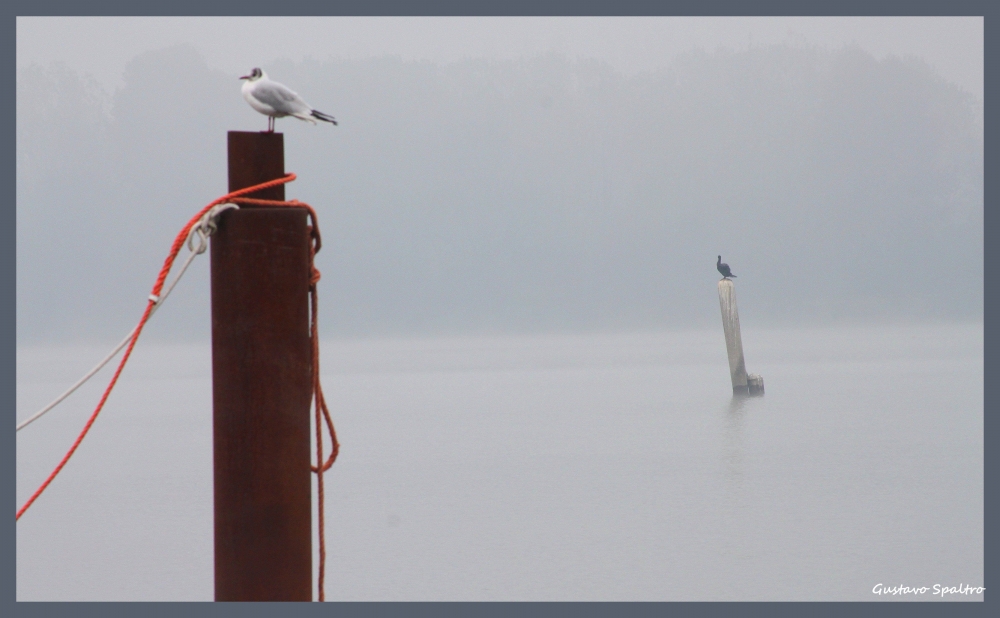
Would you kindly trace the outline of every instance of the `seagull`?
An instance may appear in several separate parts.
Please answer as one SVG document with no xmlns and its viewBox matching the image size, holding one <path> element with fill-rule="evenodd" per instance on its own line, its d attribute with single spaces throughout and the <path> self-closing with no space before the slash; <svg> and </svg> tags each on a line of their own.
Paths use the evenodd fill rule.
<svg viewBox="0 0 1000 618">
<path fill-rule="evenodd" d="M 727 279 L 731 277 L 735 278 L 737 276 L 733 274 L 732 275 L 729 265 L 721 262 L 721 256 L 722 255 L 718 256 L 717 267 L 718 271 L 722 274 L 724 279 Z"/>
<path fill-rule="evenodd" d="M 337 125 L 336 121 L 333 117 L 314 109 L 309 105 L 296 93 L 280 83 L 270 80 L 265 72 L 259 68 L 253 68 L 249 75 L 241 76 L 240 80 L 246 80 L 241 89 L 243 97 L 256 111 L 269 117 L 268 124 L 268 132 L 274 132 L 274 119 L 291 116 L 316 124 L 316 118 Z"/>
</svg>

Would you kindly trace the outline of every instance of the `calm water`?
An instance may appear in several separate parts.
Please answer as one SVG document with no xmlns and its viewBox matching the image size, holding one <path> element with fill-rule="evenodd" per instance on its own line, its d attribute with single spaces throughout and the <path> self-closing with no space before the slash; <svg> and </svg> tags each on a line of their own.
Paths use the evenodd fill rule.
<svg viewBox="0 0 1000 618">
<path fill-rule="evenodd" d="M 900 600 L 872 595 L 873 586 L 983 585 L 983 325 L 744 331 L 748 370 L 764 375 L 764 398 L 732 399 L 722 332 L 382 341 L 323 344 L 323 379 L 343 447 L 340 458 L 327 478 L 328 600 Z M 154 345 L 141 341 L 122 380 L 88 438 L 58 479 L 17 524 L 17 600 L 212 600 L 211 350 L 202 345 Z M 22 503 L 57 462 L 92 409 L 107 373 L 96 384 L 18 434 L 17 505 Z M 78 347 L 18 349 L 18 418 L 25 418 L 75 380 L 107 350 Z M 982 594 L 948 599 L 983 600 Z M 929 591 L 920 600 L 940 600 Z"/>
</svg>

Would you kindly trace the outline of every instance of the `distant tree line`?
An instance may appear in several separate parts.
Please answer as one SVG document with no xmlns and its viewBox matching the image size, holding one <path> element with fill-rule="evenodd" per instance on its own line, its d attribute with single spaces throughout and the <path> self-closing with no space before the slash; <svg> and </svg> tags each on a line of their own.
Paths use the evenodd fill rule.
<svg viewBox="0 0 1000 618">
<path fill-rule="evenodd" d="M 301 176 L 288 192 L 317 206 L 326 241 L 320 257 L 325 331 L 328 335 L 678 327 L 716 324 L 715 259 L 720 252 L 737 274 L 743 321 L 757 325 L 910 319 L 981 319 L 983 298 L 983 132 L 981 103 L 913 58 L 876 58 L 854 46 L 836 50 L 774 46 L 684 54 L 661 70 L 626 77 L 602 62 L 547 55 L 516 61 L 469 60 L 446 65 L 386 58 L 273 63 L 266 71 L 342 122 L 336 129 L 279 119 L 277 129 L 286 133 L 286 167 Z M 178 47 L 137 56 L 127 68 L 124 88 L 112 94 L 61 66 L 29 67 L 18 76 L 18 331 L 21 341 L 80 336 L 113 337 L 127 331 L 173 235 L 196 208 L 225 191 L 225 130 L 262 130 L 267 122 L 242 102 L 236 77 L 212 69 L 190 48 Z M 163 336 L 205 337 L 208 299 L 203 266 L 188 294 L 157 316 Z"/>
</svg>

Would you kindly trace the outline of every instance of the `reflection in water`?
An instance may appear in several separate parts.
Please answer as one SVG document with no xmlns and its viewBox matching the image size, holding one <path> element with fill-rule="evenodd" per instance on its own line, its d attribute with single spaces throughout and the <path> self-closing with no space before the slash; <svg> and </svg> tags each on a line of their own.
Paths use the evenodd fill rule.
<svg viewBox="0 0 1000 618">
<path fill-rule="evenodd" d="M 720 503 L 722 507 L 720 536 L 722 555 L 727 556 L 726 560 L 741 562 L 752 558 L 752 552 L 748 548 L 748 541 L 741 532 L 750 514 L 747 513 L 749 500 L 745 479 L 745 461 L 744 426 L 746 422 L 748 396 L 733 396 L 723 411 L 725 418 L 721 434 L 722 476 L 722 493 Z"/>
<path fill-rule="evenodd" d="M 733 482 L 741 480 L 743 475 L 743 429 L 748 397 L 744 396 L 733 396 L 727 407 L 724 437 L 724 460 L 726 464 L 726 474 L 728 481 Z"/>
</svg>

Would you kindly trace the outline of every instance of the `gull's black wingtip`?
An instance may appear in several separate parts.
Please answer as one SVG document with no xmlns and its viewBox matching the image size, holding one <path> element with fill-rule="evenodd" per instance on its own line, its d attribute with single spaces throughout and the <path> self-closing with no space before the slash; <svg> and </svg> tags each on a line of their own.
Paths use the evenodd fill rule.
<svg viewBox="0 0 1000 618">
<path fill-rule="evenodd" d="M 335 126 L 339 125 L 333 117 L 313 109 L 311 116 L 324 121 L 329 122 Z"/>
</svg>

